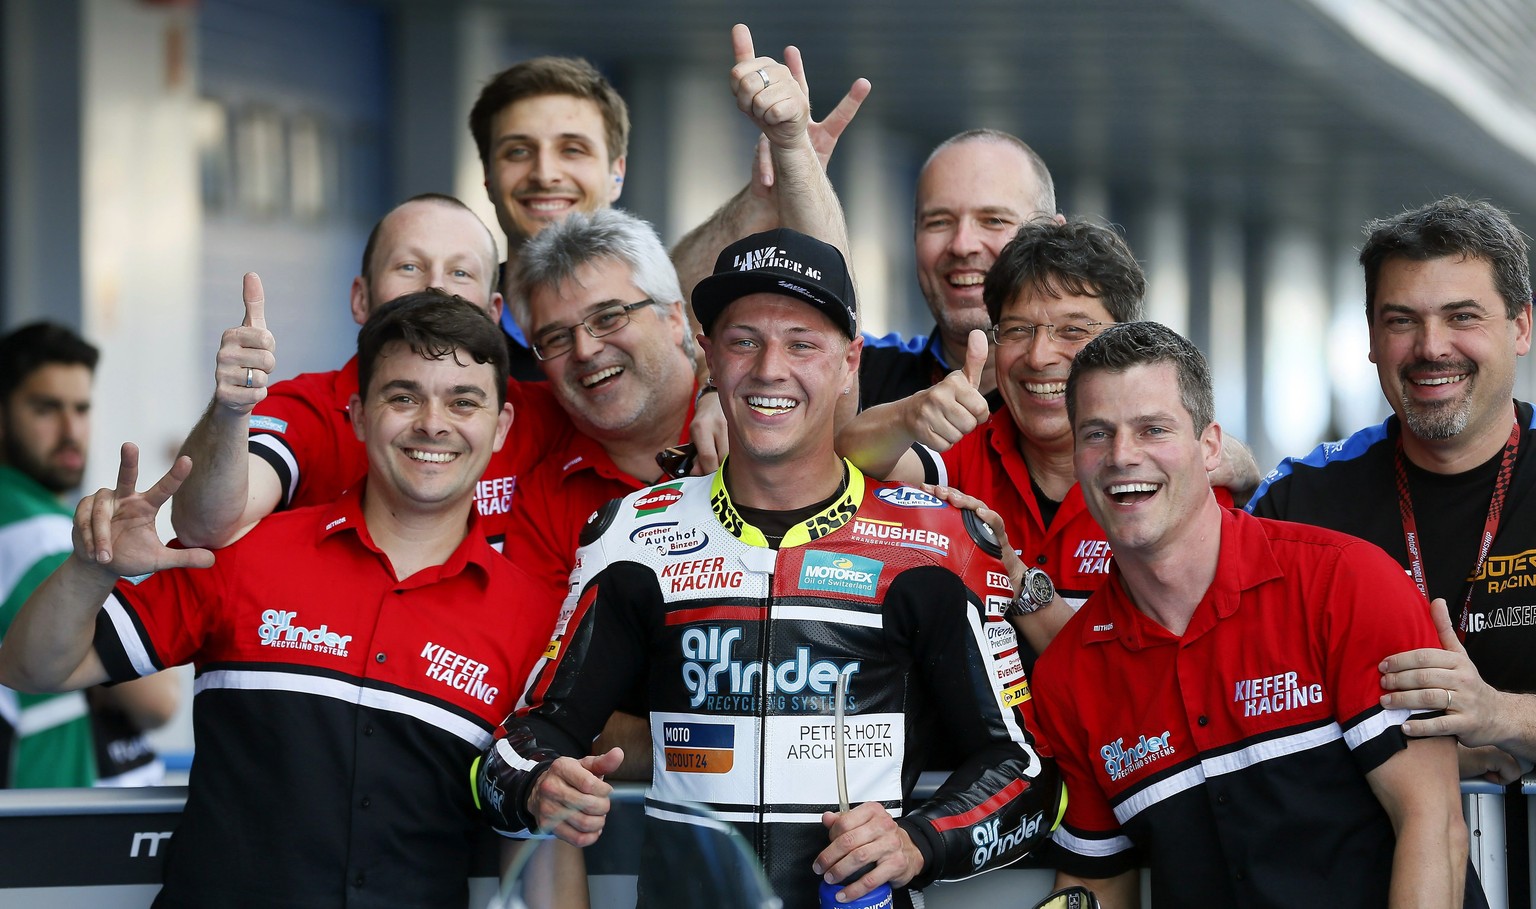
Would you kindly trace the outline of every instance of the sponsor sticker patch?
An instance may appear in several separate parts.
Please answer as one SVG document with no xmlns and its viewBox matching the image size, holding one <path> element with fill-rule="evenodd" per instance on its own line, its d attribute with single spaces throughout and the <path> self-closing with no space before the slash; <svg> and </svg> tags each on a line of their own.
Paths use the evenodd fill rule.
<svg viewBox="0 0 1536 909">
<path fill-rule="evenodd" d="M 286 433 L 288 425 L 287 421 L 268 416 L 250 415 L 248 425 L 249 430 L 261 430 L 281 434 Z"/>
<path fill-rule="evenodd" d="M 658 522 L 645 525 L 631 532 L 630 541 L 655 549 L 658 555 L 666 556 L 692 553 L 702 549 L 708 544 L 709 539 L 702 529 L 695 527 L 679 527 L 678 522 Z"/>
<path fill-rule="evenodd" d="M 683 496 L 680 488 L 681 484 L 670 484 L 653 489 L 633 503 L 637 518 L 665 512 L 670 507 L 680 501 Z"/>
<path fill-rule="evenodd" d="M 664 758 L 667 770 L 673 772 L 722 774 L 732 770 L 734 757 L 734 727 L 727 724 L 665 722 L 663 728 Z"/>
<path fill-rule="evenodd" d="M 804 555 L 799 582 L 799 589 L 848 594 L 875 599 L 883 562 L 854 555 L 813 550 L 807 550 Z"/>
<path fill-rule="evenodd" d="M 881 489 L 876 491 L 876 497 L 882 501 L 893 506 L 911 508 L 941 508 L 946 507 L 943 501 L 919 489 L 904 486 L 902 487 Z"/>
</svg>

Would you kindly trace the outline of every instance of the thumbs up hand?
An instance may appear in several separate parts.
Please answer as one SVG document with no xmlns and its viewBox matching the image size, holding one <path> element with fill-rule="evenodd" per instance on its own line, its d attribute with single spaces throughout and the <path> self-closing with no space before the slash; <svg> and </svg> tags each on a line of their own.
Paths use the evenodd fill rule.
<svg viewBox="0 0 1536 909">
<path fill-rule="evenodd" d="M 952 372 L 937 384 L 906 399 L 904 418 L 910 437 L 937 451 L 945 451 L 990 417 L 990 408 L 979 387 L 989 351 L 986 333 L 974 329 L 968 336 L 965 362 L 962 368 Z"/>
<path fill-rule="evenodd" d="M 275 367 L 275 339 L 266 327 L 264 311 L 264 292 L 260 278 L 254 273 L 246 273 L 243 284 L 244 318 L 240 326 L 223 331 L 216 361 L 214 398 L 216 405 L 241 413 L 248 413 L 266 396 L 271 374 Z"/>
</svg>

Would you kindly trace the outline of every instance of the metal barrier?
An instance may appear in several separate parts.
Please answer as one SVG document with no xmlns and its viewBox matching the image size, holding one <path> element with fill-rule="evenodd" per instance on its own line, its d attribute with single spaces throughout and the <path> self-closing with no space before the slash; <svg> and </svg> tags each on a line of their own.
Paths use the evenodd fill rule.
<svg viewBox="0 0 1536 909">
<path fill-rule="evenodd" d="M 0 901 L 8 909 L 146 909 L 157 893 L 166 847 L 186 798 L 184 786 L 141 789 L 14 790 L 0 792 Z M 627 909 L 632 906 L 642 818 L 636 809 L 616 811 L 603 838 L 586 852 L 589 874 L 595 882 L 593 909 Z M 1462 787 L 1472 843 L 1471 854 L 1493 909 L 1508 907 L 1502 787 L 1482 782 L 1465 782 Z M 934 885 L 924 892 L 932 909 L 954 909 L 977 905 L 1027 907 L 1050 890 L 1053 874 L 1045 868 L 1004 869 L 959 883 Z M 498 839 L 489 830 L 479 846 L 468 909 L 483 909 L 495 893 Z M 1523 795 L 1536 795 L 1535 778 L 1521 786 Z M 620 784 L 623 789 L 643 791 L 639 784 Z"/>
</svg>

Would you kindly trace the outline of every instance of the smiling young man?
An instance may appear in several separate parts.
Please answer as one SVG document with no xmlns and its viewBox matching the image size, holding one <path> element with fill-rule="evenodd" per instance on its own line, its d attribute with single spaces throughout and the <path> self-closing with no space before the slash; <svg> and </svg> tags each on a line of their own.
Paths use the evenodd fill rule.
<svg viewBox="0 0 1536 909">
<path fill-rule="evenodd" d="M 499 830 L 544 829 L 580 846 L 594 842 L 603 826 L 617 750 L 589 756 L 589 743 L 614 707 L 640 697 L 650 712 L 654 766 L 647 812 L 654 826 L 645 848 L 664 850 L 678 817 L 668 804 L 705 802 L 749 838 L 776 892 L 790 909 L 816 906 L 819 879 L 839 884 L 849 899 L 889 882 L 899 906 L 911 906 L 909 888 L 1010 863 L 1044 837 L 1057 817 L 1060 795 L 1050 763 L 1040 760 L 1020 711 L 1029 691 L 1003 609 L 1011 595 L 994 540 L 980 521 L 917 489 L 868 480 L 833 451 L 832 417 L 855 377 L 860 349 L 851 279 L 835 247 L 782 228 L 729 245 L 692 297 L 703 344 L 727 421 L 731 454 L 717 473 L 645 489 L 606 506 L 589 521 L 555 640 L 519 710 L 477 770 L 480 804 Z M 827 730 L 837 676 L 847 678 L 850 799 L 859 806 L 840 816 Z M 967 757 L 929 802 L 908 802 L 925 757 L 942 737 Z M 680 882 L 641 874 L 642 905 L 678 905 Z"/>
<path fill-rule="evenodd" d="M 1207 478 L 1223 447 L 1206 361 L 1190 342 L 1155 322 L 1133 322 L 1108 328 L 1076 354 L 1066 388 L 1077 482 L 1116 555 L 1107 581 L 1063 628 L 1037 662 L 1032 701 L 1044 741 L 1059 761 L 1070 796 L 1064 823 L 1054 835 L 1058 886 L 1087 883 L 1108 909 L 1140 906 L 1138 864 L 1151 867 L 1152 907 L 1263 905 L 1460 906 L 1468 845 L 1456 777 L 1454 742 L 1447 738 L 1407 739 L 1400 728 L 1410 711 L 1383 709 L 1378 661 L 1399 649 L 1433 644 L 1434 634 L 1421 598 L 1399 568 L 1370 543 L 1320 528 L 1258 519 L 1220 506 Z"/>
<path fill-rule="evenodd" d="M 622 192 L 629 132 L 628 107 L 607 79 L 584 59 L 550 56 L 523 61 L 495 75 L 481 91 L 468 120 L 485 172 L 485 185 L 512 254 L 533 235 L 571 213 L 596 211 L 614 204 Z"/>
<path fill-rule="evenodd" d="M 156 906 L 307 907 L 407 905 L 463 908 L 478 822 L 462 782 L 463 768 L 489 743 L 492 729 L 511 707 L 546 640 L 548 626 L 507 607 L 531 581 L 485 541 L 473 503 L 475 486 L 510 425 L 503 336 L 482 310 L 465 301 L 428 291 L 405 296 L 373 312 L 357 339 L 360 390 L 351 403 L 351 423 L 368 456 L 368 476 L 334 503 L 273 514 L 221 551 L 165 548 L 155 532 L 155 514 L 190 469 L 185 457 L 152 489 L 136 494 L 137 450 L 125 444 L 117 489 L 98 492 L 76 512 L 74 554 L 31 596 L 0 655 L 0 680 L 28 690 L 67 690 L 108 680 L 122 681 L 187 661 L 198 667 L 194 717 L 198 758 Z M 248 305 L 246 323 L 262 326 L 262 306 Z"/>
</svg>

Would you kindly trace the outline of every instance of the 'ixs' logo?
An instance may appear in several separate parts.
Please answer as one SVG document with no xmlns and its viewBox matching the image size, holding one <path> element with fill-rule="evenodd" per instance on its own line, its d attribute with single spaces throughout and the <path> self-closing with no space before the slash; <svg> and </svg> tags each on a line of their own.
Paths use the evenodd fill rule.
<svg viewBox="0 0 1536 909">
<path fill-rule="evenodd" d="M 347 646 L 354 636 L 332 633 L 325 623 L 314 629 L 293 624 L 297 611 L 269 609 L 263 612 L 258 633 L 263 646 L 319 652 L 339 656 L 347 656 Z"/>
<path fill-rule="evenodd" d="M 940 508 L 945 507 L 945 502 L 921 490 L 911 487 L 901 487 L 880 489 L 876 491 L 876 497 L 882 501 L 893 506 L 909 508 Z"/>
<path fill-rule="evenodd" d="M 1171 731 L 1165 731 L 1160 735 L 1141 735 L 1136 743 L 1126 748 L 1123 737 L 1101 747 L 1100 756 L 1104 762 L 1104 768 L 1111 781 L 1116 781 L 1175 752 L 1171 742 Z"/>
<path fill-rule="evenodd" d="M 665 556 L 692 553 L 703 549 L 709 542 L 707 535 L 698 527 L 679 527 L 678 522 L 660 522 L 645 525 L 631 532 L 629 537 L 632 542 L 652 548 L 660 555 Z"/>
<path fill-rule="evenodd" d="M 1006 832 L 999 831 L 1000 819 L 994 818 L 972 827 L 971 836 L 974 849 L 972 854 L 973 868 L 978 870 L 994 859 L 1037 837 L 1043 831 L 1044 811 L 1022 818 L 1018 826 Z"/>
<path fill-rule="evenodd" d="M 633 502 L 637 518 L 664 512 L 670 507 L 682 499 L 681 484 L 669 484 L 652 490 Z"/>
<path fill-rule="evenodd" d="M 796 646 L 794 658 L 777 663 L 736 660 L 735 649 L 744 634 L 740 627 L 707 626 L 687 628 L 681 636 L 682 678 L 690 696 L 690 706 L 697 708 L 713 695 L 756 696 L 766 694 L 797 694 L 808 691 L 817 695 L 828 695 L 834 692 L 837 677 L 841 674 L 852 680 L 859 670 L 861 661 L 850 661 L 840 665 L 825 659 L 810 661 L 810 646 Z"/>
<path fill-rule="evenodd" d="M 799 589 L 849 594 L 872 599 L 876 597 L 879 576 L 883 568 L 883 562 L 854 555 L 834 553 L 808 549 L 804 555 L 799 582 Z"/>
</svg>

